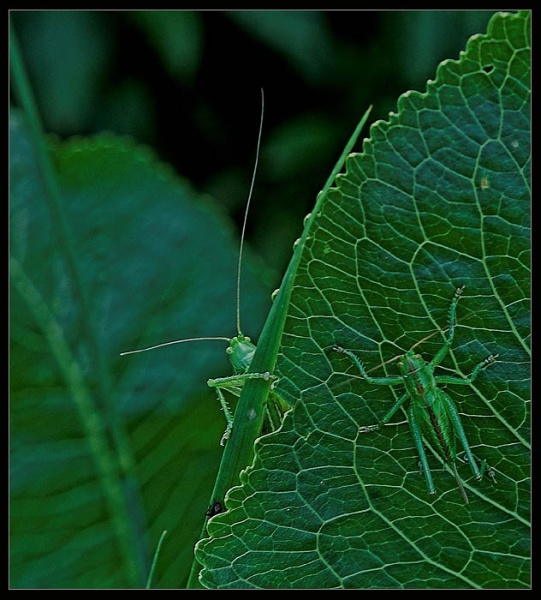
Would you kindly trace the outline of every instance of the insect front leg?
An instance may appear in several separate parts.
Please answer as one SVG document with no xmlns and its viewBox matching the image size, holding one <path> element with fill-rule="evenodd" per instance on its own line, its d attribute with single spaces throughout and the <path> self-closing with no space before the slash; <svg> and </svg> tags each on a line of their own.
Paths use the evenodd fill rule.
<svg viewBox="0 0 541 600">
<path fill-rule="evenodd" d="M 220 445 L 224 446 L 226 441 L 230 436 L 233 424 L 233 415 L 227 402 L 225 396 L 220 387 L 216 387 L 216 392 L 226 419 L 227 425 L 225 430 L 220 440 Z"/>
<path fill-rule="evenodd" d="M 368 375 L 364 367 L 358 357 L 351 351 L 335 345 L 332 350 L 345 355 L 352 360 L 358 369 L 361 375 L 368 383 L 376 385 L 384 385 L 389 386 L 398 385 L 403 382 L 402 377 L 398 376 L 384 377 L 372 377 Z"/>
<path fill-rule="evenodd" d="M 230 436 L 233 425 L 233 414 L 225 397 L 223 389 L 238 397 L 240 394 L 242 382 L 238 380 L 238 376 L 230 376 L 213 379 L 209 379 L 207 383 L 209 387 L 215 388 L 217 396 L 220 402 L 227 423 L 226 428 L 220 440 L 220 445 L 224 446 L 227 440 Z"/>
<path fill-rule="evenodd" d="M 266 381 L 270 381 L 274 384 L 278 378 L 267 371 L 264 373 L 243 373 L 230 376 L 211 379 L 207 381 L 208 386 L 215 389 L 227 422 L 227 427 L 220 441 L 220 445 L 224 446 L 231 433 L 234 419 L 233 414 L 225 398 L 224 391 L 227 391 L 236 396 L 240 396 L 241 391 L 245 381 L 251 379 L 262 379 Z"/>
<path fill-rule="evenodd" d="M 430 364 L 433 367 L 441 363 L 444 358 L 447 354 L 453 342 L 455 332 L 456 316 L 456 308 L 464 287 L 464 286 L 456 289 L 449 311 L 449 327 L 447 337 L 441 349 L 439 350 Z"/>
<path fill-rule="evenodd" d="M 211 379 L 207 381 L 208 386 L 217 388 L 219 387 L 223 389 L 231 390 L 240 388 L 246 380 L 253 379 L 261 379 L 275 383 L 277 381 L 277 377 L 269 372 L 263 373 L 244 373 L 223 377 Z"/>
</svg>

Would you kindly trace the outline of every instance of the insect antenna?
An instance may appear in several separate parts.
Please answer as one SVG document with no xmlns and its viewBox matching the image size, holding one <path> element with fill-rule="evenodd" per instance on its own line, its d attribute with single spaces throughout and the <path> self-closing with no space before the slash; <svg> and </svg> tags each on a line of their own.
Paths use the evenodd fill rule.
<svg viewBox="0 0 541 600">
<path fill-rule="evenodd" d="M 237 271 L 237 282 L 236 299 L 237 303 L 236 310 L 236 316 L 237 332 L 239 336 L 242 336 L 240 321 L 240 299 L 241 277 L 243 250 L 247 220 L 254 187 L 259 158 L 260 149 L 263 125 L 264 111 L 264 92 L 261 88 L 261 112 L 259 128 L 257 141 L 255 161 L 252 176 L 248 197 L 245 210 L 241 233 Z"/>
<path fill-rule="evenodd" d="M 445 331 L 446 330 L 437 329 L 412 345 L 410 349 L 412 350 L 421 344 L 434 336 L 438 333 L 444 333 Z"/>
<path fill-rule="evenodd" d="M 259 158 L 263 126 L 264 108 L 264 92 L 261 88 L 261 113 L 256 150 L 256 155 L 249 192 L 244 215 L 239 250 L 239 256 L 237 270 L 236 299 L 236 320 L 237 332 L 239 336 L 243 337 L 240 324 L 240 294 L 242 265 L 243 249 L 248 215 L 254 187 Z M 227 337 L 198 337 L 175 340 L 162 343 L 139 349 L 121 352 L 120 356 L 144 352 L 167 346 L 186 342 L 201 341 L 218 340 L 225 341 L 229 343 L 231 339 Z"/>
<path fill-rule="evenodd" d="M 438 333 L 443 333 L 444 330 L 437 329 L 420 340 L 417 341 L 410 349 L 412 350 Z M 399 354 L 367 370 L 367 372 L 370 372 L 388 364 L 396 360 L 402 356 L 402 354 Z"/>
<path fill-rule="evenodd" d="M 120 356 L 144 352 L 167 346 L 187 342 L 200 341 L 219 340 L 229 342 L 231 338 L 223 337 L 197 337 L 195 338 L 188 338 L 170 341 L 147 347 L 139 349 L 121 352 Z"/>
<path fill-rule="evenodd" d="M 458 486 L 464 499 L 465 503 L 469 503 L 468 497 L 465 490 L 461 480 L 459 476 L 457 468 L 455 462 L 451 463 L 450 464 L 453 472 Z"/>
</svg>

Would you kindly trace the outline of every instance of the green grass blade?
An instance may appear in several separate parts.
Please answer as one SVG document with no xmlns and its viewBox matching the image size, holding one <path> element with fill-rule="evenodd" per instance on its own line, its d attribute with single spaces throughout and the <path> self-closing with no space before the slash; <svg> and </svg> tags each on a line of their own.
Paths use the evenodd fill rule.
<svg viewBox="0 0 541 600">
<path fill-rule="evenodd" d="M 167 530 L 164 530 L 160 537 L 154 554 L 152 563 L 148 578 L 146 584 L 145 589 L 151 589 L 152 583 L 153 578 L 155 570 L 159 557 L 162 545 L 166 535 L 167 535 Z"/>
<path fill-rule="evenodd" d="M 223 505 L 228 490 L 239 482 L 240 471 L 251 464 L 254 454 L 254 441 L 260 434 L 271 383 L 260 379 L 255 379 L 245 382 L 235 413 L 234 423 L 230 438 L 226 445 L 209 505 L 218 499 Z M 283 329 L 287 315 L 290 297 L 302 253 L 312 221 L 336 177 L 342 169 L 347 158 L 367 121 L 371 107 L 365 113 L 354 131 L 317 200 L 315 210 L 305 223 L 305 228 L 288 267 L 281 286 L 272 306 L 258 342 L 256 351 L 250 369 L 253 373 L 273 372 L 275 366 Z M 188 588 L 198 585 L 196 579 L 200 566 L 194 557 Z M 204 524 L 201 538 L 207 530 Z"/>
</svg>

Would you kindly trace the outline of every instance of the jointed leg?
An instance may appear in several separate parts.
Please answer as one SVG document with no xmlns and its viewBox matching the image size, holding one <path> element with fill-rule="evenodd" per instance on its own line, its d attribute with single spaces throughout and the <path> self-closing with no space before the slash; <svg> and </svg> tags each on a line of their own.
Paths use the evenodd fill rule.
<svg viewBox="0 0 541 600">
<path fill-rule="evenodd" d="M 368 375 L 363 365 L 354 352 L 335 345 L 332 349 L 349 357 L 357 367 L 362 377 L 370 384 L 391 386 L 403 383 L 403 380 L 401 376 L 382 377 L 372 377 Z"/>
<path fill-rule="evenodd" d="M 233 415 L 222 391 L 219 387 L 216 387 L 216 391 L 224 413 L 227 423 L 226 429 L 223 434 L 220 440 L 220 445 L 223 446 L 229 437 L 232 429 L 233 423 Z"/>
<path fill-rule="evenodd" d="M 384 385 L 389 386 L 402 384 L 403 380 L 401 376 L 389 377 L 370 377 L 367 373 L 358 357 L 351 351 L 337 346 L 336 346 L 332 349 L 346 355 L 352 360 L 359 370 L 363 378 L 369 383 L 377 385 Z M 409 397 L 407 393 L 406 393 L 397 401 L 378 424 L 366 426 L 362 426 L 359 430 L 360 433 L 368 433 L 377 430 L 390 421 L 402 405 Z"/>
<path fill-rule="evenodd" d="M 449 327 L 446 341 L 442 347 L 438 352 L 430 364 L 433 367 L 441 363 L 451 347 L 454 338 L 456 319 L 456 310 L 459 299 L 464 287 L 464 286 L 456 289 L 449 311 Z"/>
<path fill-rule="evenodd" d="M 415 445 L 417 449 L 423 473 L 429 494 L 435 494 L 436 491 L 434 485 L 423 442 L 421 432 L 415 417 L 413 409 L 409 409 L 409 422 L 412 435 Z"/>
<path fill-rule="evenodd" d="M 466 378 L 470 384 L 473 382 L 481 370 L 485 367 L 491 364 L 495 361 L 498 356 L 498 354 L 494 355 L 490 355 L 482 361 L 475 367 L 470 375 Z"/>
<path fill-rule="evenodd" d="M 207 383 L 209 387 L 218 387 L 226 389 L 233 388 L 240 388 L 247 379 L 262 379 L 266 381 L 275 381 L 277 377 L 268 372 L 264 373 L 242 373 L 224 377 L 209 379 Z"/>
<path fill-rule="evenodd" d="M 274 382 L 277 378 L 269 372 L 263 373 L 245 373 L 213 379 L 209 379 L 207 383 L 209 387 L 215 388 L 227 422 L 227 427 L 220 441 L 220 445 L 223 446 L 229 437 L 233 426 L 233 415 L 222 390 L 225 390 L 238 397 L 240 395 L 244 382 L 249 379 L 261 379 Z"/>
<path fill-rule="evenodd" d="M 482 361 L 475 367 L 470 375 L 466 377 L 462 378 L 457 377 L 453 376 L 435 376 L 436 383 L 466 385 L 470 385 L 476 378 L 482 369 L 491 364 L 494 363 L 499 354 L 494 355 L 490 355 Z"/>
<path fill-rule="evenodd" d="M 478 481 L 482 478 L 486 465 L 486 461 L 482 461 L 481 468 L 478 467 L 468 442 L 459 414 L 453 401 L 446 394 L 442 392 L 441 397 L 447 412 L 453 424 L 453 426 L 457 436 L 461 442 L 470 466 L 472 472 Z"/>
<path fill-rule="evenodd" d="M 368 433 L 379 429 L 390 421 L 402 405 L 409 397 L 409 396 L 406 392 L 392 407 L 386 414 L 378 424 L 368 426 L 364 426 L 359 429 L 359 433 Z"/>
</svg>

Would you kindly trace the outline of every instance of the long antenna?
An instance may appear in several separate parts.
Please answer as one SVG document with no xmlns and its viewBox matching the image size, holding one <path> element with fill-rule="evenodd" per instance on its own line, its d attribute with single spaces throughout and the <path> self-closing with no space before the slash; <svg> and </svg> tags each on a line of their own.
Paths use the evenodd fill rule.
<svg viewBox="0 0 541 600">
<path fill-rule="evenodd" d="M 453 472 L 458 486 L 464 499 L 465 503 L 469 503 L 468 497 L 465 490 L 462 482 L 459 476 L 456 465 L 454 462 L 450 464 Z"/>
<path fill-rule="evenodd" d="M 412 350 L 438 333 L 443 333 L 443 330 L 437 329 L 420 340 L 419 340 L 409 349 Z M 396 355 L 396 356 L 385 361 L 366 371 L 368 372 L 373 371 L 385 365 L 398 359 L 401 355 Z"/>
<path fill-rule="evenodd" d="M 253 192 L 258 164 L 262 134 L 264 110 L 264 92 L 261 88 L 261 115 L 257 142 L 255 162 L 245 210 L 240 242 L 238 266 L 237 271 L 237 288 L 236 292 L 237 302 L 236 314 L 237 332 L 239 336 L 242 336 L 240 325 L 240 286 L 242 266 L 242 261 L 244 241 L 248 215 Z M 223 341 L 230 342 L 230 338 L 224 337 L 198 337 L 196 338 L 189 338 L 171 341 L 143 348 L 120 353 L 121 356 L 144 352 L 167 346 L 186 342 L 199 341 L 219 340 Z"/>
<path fill-rule="evenodd" d="M 240 295 L 241 279 L 242 261 L 245 233 L 250 204 L 254 187 L 259 158 L 261 139 L 262 135 L 264 111 L 264 92 L 261 88 L 261 113 L 254 166 L 251 183 L 247 200 L 241 234 L 238 265 L 237 272 L 237 300 L 236 315 L 237 331 L 238 335 L 242 335 L 240 323 Z"/>
<path fill-rule="evenodd" d="M 162 343 L 148 347 L 129 351 L 121 352 L 120 356 L 144 352 L 166 346 L 187 342 L 197 341 L 220 340 L 228 342 L 231 340 L 226 337 L 198 337 L 196 338 L 190 338 L 170 341 L 168 342 Z"/>
</svg>

